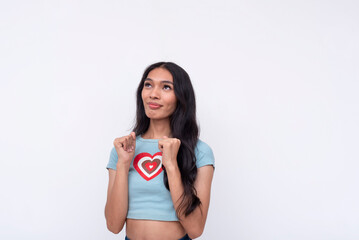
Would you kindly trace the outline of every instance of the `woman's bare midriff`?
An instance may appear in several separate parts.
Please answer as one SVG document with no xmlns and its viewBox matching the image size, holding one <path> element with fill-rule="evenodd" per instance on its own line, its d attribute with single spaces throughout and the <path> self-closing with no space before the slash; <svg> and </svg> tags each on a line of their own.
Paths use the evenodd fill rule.
<svg viewBox="0 0 359 240">
<path fill-rule="evenodd" d="M 177 240 L 181 238 L 187 234 L 179 221 L 162 221 L 148 220 L 130 219 L 126 219 L 126 233 L 127 237 L 131 240 Z"/>
</svg>

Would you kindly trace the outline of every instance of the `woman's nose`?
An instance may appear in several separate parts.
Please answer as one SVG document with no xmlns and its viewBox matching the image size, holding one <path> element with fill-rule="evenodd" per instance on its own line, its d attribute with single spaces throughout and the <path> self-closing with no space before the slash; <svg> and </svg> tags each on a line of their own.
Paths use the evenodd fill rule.
<svg viewBox="0 0 359 240">
<path fill-rule="evenodd" d="M 157 98 L 158 99 L 160 97 L 159 90 L 157 87 L 153 87 L 155 88 L 152 88 L 152 90 L 150 94 L 150 98 L 154 99 Z"/>
</svg>

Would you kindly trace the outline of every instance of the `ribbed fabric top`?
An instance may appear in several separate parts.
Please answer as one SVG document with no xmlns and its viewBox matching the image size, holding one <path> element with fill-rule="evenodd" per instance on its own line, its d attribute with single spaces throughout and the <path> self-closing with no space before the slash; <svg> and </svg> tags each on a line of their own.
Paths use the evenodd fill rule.
<svg viewBox="0 0 359 240">
<path fill-rule="evenodd" d="M 170 193 L 165 186 L 163 179 L 162 154 L 158 147 L 158 139 L 143 139 L 140 135 L 136 137 L 136 144 L 135 153 L 130 166 L 128 179 L 129 189 L 129 205 L 127 218 L 136 219 L 141 219 L 167 221 L 178 221 Z M 207 165 L 211 165 L 215 166 L 214 156 L 211 148 L 205 142 L 198 140 L 195 150 L 197 168 Z M 110 168 L 116 170 L 116 166 L 118 159 L 117 153 L 114 146 L 111 151 L 109 161 L 106 167 L 108 169 Z"/>
</svg>

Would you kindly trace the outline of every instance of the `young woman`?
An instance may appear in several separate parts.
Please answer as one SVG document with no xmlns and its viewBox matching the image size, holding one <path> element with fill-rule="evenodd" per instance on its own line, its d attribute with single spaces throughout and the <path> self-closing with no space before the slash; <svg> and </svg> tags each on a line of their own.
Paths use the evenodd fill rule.
<svg viewBox="0 0 359 240">
<path fill-rule="evenodd" d="M 107 167 L 109 171 L 109 181 L 105 213 L 107 228 L 112 232 L 118 234 L 126 222 L 126 239 L 135 240 L 164 240 L 193 239 L 199 237 L 204 229 L 210 201 L 211 184 L 214 171 L 214 157 L 211 148 L 204 142 L 199 139 L 199 132 L 196 120 L 196 106 L 194 93 L 190 78 L 184 69 L 172 62 L 159 62 L 151 65 L 145 70 L 137 90 L 137 102 L 136 123 L 133 131 L 128 135 L 115 139 Z"/>
</svg>

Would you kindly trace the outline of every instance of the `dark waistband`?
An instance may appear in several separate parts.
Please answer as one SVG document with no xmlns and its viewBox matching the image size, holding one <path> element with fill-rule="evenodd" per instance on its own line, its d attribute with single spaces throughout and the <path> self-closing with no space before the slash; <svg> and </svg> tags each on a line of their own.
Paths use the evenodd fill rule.
<svg viewBox="0 0 359 240">
<path fill-rule="evenodd" d="M 178 240 L 191 240 L 193 239 L 190 239 L 188 235 L 186 234 L 185 236 Z M 125 240 L 131 240 L 126 236 L 125 236 Z"/>
<path fill-rule="evenodd" d="M 187 234 L 185 236 L 178 240 L 191 240 Z"/>
</svg>

